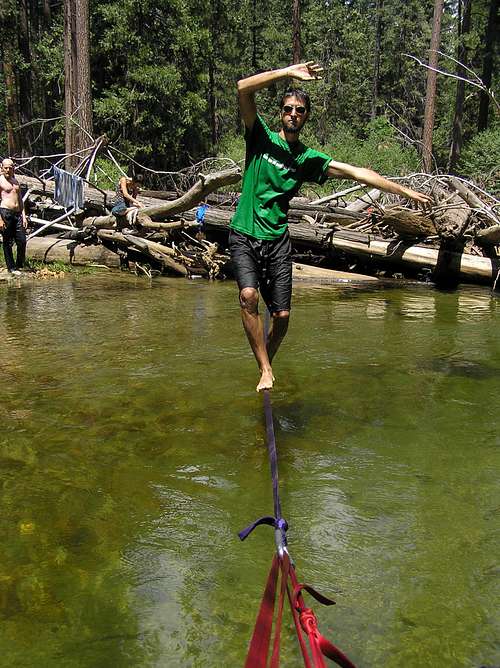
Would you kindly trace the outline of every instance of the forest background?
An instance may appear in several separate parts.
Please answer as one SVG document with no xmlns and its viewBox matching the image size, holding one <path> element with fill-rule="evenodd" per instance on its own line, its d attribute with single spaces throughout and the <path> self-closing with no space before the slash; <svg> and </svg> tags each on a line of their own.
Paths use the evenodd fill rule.
<svg viewBox="0 0 500 668">
<path fill-rule="evenodd" d="M 242 160 L 244 145 L 235 84 L 243 76 L 305 60 L 316 60 L 325 68 L 323 80 L 309 85 L 314 110 L 304 133 L 305 142 L 331 154 L 336 160 L 368 166 L 389 176 L 420 171 L 428 69 L 417 61 L 428 62 L 435 6 L 441 6 L 438 68 L 475 82 L 473 71 L 491 92 L 498 90 L 499 30 L 499 0 L 280 0 L 211 0 L 0 0 L 2 68 L 0 79 L 0 155 L 17 157 L 61 153 L 104 133 L 118 150 L 152 169 L 177 170 L 212 155 Z M 458 79 L 438 74 L 432 147 L 432 169 L 461 174 L 495 193 L 499 193 L 500 129 L 498 109 L 490 94 Z M 259 93 L 259 108 L 272 127 L 278 125 L 278 101 L 283 87 L 273 87 Z M 74 130 L 82 136 L 71 138 L 67 119 Z"/>
</svg>

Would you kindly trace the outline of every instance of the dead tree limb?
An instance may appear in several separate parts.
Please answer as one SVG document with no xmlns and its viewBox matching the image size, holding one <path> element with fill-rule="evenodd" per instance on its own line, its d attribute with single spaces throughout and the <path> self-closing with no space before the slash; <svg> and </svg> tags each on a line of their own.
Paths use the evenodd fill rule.
<svg viewBox="0 0 500 668">
<path fill-rule="evenodd" d="M 154 242 L 133 235 L 120 233 L 109 230 L 100 230 L 96 233 L 101 240 L 109 242 L 115 242 L 126 247 L 146 255 L 160 263 L 166 268 L 177 274 L 184 276 L 188 276 L 188 271 L 186 267 L 172 259 L 173 250 Z"/>
<path fill-rule="evenodd" d="M 207 175 L 201 175 L 199 179 L 195 185 L 183 195 L 175 200 L 168 202 L 162 205 L 147 207 L 139 210 L 138 218 L 138 222 L 141 223 L 141 218 L 148 216 L 153 220 L 166 218 L 192 208 L 204 200 L 207 195 L 221 187 L 237 183 L 241 177 L 241 169 L 238 167 L 229 169 Z"/>
<path fill-rule="evenodd" d="M 467 204 L 478 213 L 482 214 L 491 221 L 492 224 L 496 225 L 500 224 L 500 221 L 486 205 L 459 179 L 452 176 L 444 177 L 444 181 L 450 185 Z"/>
</svg>

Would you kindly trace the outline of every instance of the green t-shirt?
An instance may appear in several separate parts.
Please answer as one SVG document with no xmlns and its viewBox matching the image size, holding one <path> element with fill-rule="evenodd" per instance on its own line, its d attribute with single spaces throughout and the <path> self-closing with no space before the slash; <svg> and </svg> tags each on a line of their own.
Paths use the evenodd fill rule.
<svg viewBox="0 0 500 668">
<path fill-rule="evenodd" d="M 287 215 L 291 198 L 297 193 L 304 182 L 323 183 L 327 178 L 327 169 L 331 159 L 328 155 L 307 147 L 299 141 L 292 144 L 281 138 L 278 133 L 270 130 L 261 117 L 257 116 L 253 128 L 246 131 L 246 163 L 241 195 L 237 209 L 231 223 L 231 228 L 258 239 L 272 240 L 282 235 L 287 227 Z"/>
</svg>

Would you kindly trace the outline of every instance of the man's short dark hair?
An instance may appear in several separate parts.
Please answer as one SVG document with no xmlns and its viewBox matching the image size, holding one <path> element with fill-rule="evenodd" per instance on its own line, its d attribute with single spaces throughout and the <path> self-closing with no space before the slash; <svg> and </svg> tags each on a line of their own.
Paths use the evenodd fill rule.
<svg viewBox="0 0 500 668">
<path fill-rule="evenodd" d="M 295 97 L 301 101 L 305 107 L 307 112 L 309 113 L 311 108 L 310 98 L 307 92 L 301 89 L 295 88 L 288 88 L 284 93 L 281 99 L 280 104 L 280 110 L 284 105 L 286 99 L 290 97 Z"/>
</svg>

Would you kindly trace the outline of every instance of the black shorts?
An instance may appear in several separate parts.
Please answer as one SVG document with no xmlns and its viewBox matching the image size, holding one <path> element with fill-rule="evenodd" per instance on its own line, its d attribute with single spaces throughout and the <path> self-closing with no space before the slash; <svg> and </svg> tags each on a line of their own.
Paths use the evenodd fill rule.
<svg viewBox="0 0 500 668">
<path fill-rule="evenodd" d="M 229 236 L 229 247 L 235 275 L 240 290 L 248 287 L 259 289 L 264 300 L 270 312 L 289 311 L 291 306 L 292 278 L 292 264 L 290 236 L 288 230 L 275 240 L 264 240 L 253 238 L 231 228 Z"/>
</svg>

